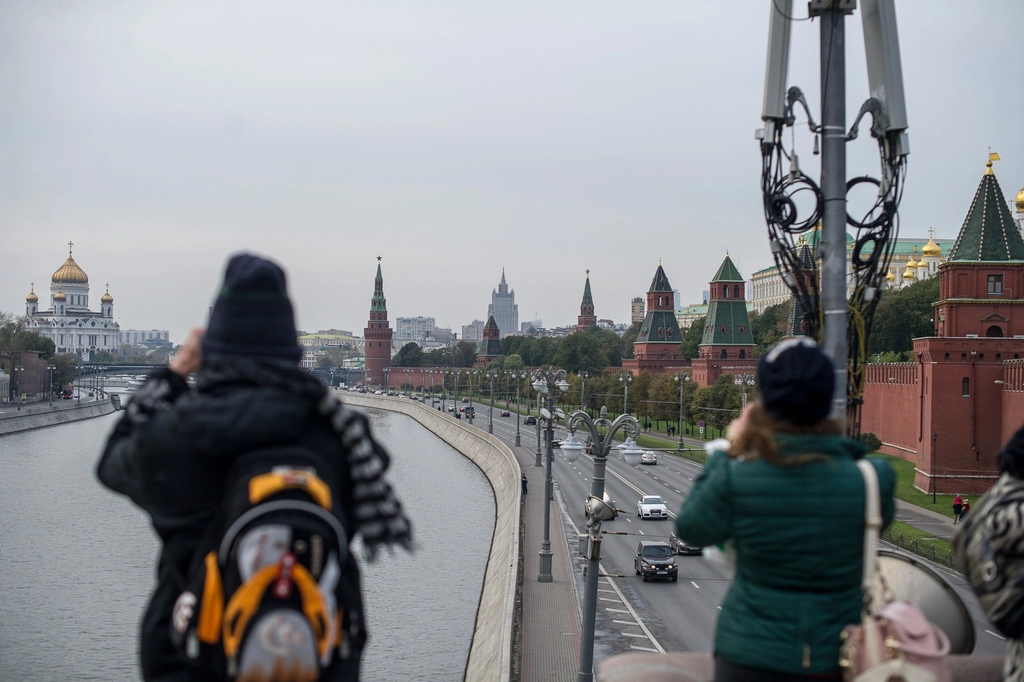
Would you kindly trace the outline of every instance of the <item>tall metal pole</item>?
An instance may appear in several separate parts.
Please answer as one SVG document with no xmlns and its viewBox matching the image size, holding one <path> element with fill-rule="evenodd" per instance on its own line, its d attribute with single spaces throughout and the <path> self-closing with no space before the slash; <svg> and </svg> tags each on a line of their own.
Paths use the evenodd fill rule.
<svg viewBox="0 0 1024 682">
<path fill-rule="evenodd" d="M 537 403 L 538 415 L 536 420 L 537 440 L 536 461 L 535 466 L 539 467 L 543 466 L 541 444 L 541 427 L 540 412 L 542 396 L 538 392 L 538 405 Z"/>
<path fill-rule="evenodd" d="M 846 244 L 846 189 L 845 54 L 845 13 L 833 5 L 820 13 L 821 94 L 822 132 L 821 190 L 824 207 L 822 221 L 822 272 L 821 295 L 824 314 L 823 349 L 835 364 L 835 384 L 831 417 L 845 423 L 847 400 L 847 306 L 846 285 L 847 271 Z"/>
<path fill-rule="evenodd" d="M 553 455 L 552 448 L 553 426 L 553 395 L 554 387 L 550 381 L 547 393 L 547 406 L 549 417 L 547 421 L 546 436 L 545 490 L 544 534 L 539 555 L 539 569 L 538 582 L 552 582 L 552 553 L 550 549 L 550 505 L 552 494 L 552 461 Z"/>
<path fill-rule="evenodd" d="M 488 433 L 493 434 L 493 418 L 494 396 L 494 381 L 495 375 L 493 371 L 488 373 L 490 380 L 490 405 L 488 419 Z"/>
<path fill-rule="evenodd" d="M 521 444 L 520 423 L 521 419 L 521 412 L 519 407 L 520 401 L 520 389 L 521 379 L 517 372 L 516 379 L 517 377 L 517 416 L 516 423 L 515 446 L 520 446 Z"/>
</svg>

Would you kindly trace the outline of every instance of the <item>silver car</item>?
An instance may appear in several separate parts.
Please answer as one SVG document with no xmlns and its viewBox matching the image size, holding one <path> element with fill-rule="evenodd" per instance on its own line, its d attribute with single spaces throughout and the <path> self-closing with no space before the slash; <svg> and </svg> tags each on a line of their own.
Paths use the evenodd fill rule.
<svg viewBox="0 0 1024 682">
<path fill-rule="evenodd" d="M 644 496 L 637 502 L 637 515 L 642 519 L 665 519 L 669 518 L 669 513 L 666 505 L 660 496 Z"/>
</svg>

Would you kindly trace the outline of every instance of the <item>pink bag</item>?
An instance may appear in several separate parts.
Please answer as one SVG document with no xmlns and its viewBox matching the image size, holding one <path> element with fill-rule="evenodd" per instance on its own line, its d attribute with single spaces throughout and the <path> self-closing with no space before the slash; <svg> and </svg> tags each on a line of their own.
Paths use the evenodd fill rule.
<svg viewBox="0 0 1024 682">
<path fill-rule="evenodd" d="M 871 463 L 861 459 L 858 464 L 864 477 L 867 495 L 863 586 L 865 594 L 865 604 L 860 625 L 847 625 L 842 634 L 843 643 L 839 660 L 845 682 L 888 682 L 893 679 L 908 682 L 951 682 L 947 659 L 951 649 L 950 641 L 942 630 L 929 622 L 917 606 L 909 602 L 887 600 L 886 588 L 877 570 L 877 539 L 881 521 L 877 475 Z"/>
</svg>

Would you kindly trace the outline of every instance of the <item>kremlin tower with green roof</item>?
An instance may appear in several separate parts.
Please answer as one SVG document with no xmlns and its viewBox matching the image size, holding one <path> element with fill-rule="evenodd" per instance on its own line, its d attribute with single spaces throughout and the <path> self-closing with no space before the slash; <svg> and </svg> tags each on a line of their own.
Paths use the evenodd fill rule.
<svg viewBox="0 0 1024 682">
<path fill-rule="evenodd" d="M 393 331 L 390 327 L 387 317 L 386 301 L 383 290 L 383 279 L 380 263 L 381 257 L 377 256 L 378 265 L 376 274 L 368 324 L 364 331 L 364 357 L 365 379 L 368 383 L 382 384 L 386 381 L 385 368 L 391 368 L 391 352 Z"/>
</svg>

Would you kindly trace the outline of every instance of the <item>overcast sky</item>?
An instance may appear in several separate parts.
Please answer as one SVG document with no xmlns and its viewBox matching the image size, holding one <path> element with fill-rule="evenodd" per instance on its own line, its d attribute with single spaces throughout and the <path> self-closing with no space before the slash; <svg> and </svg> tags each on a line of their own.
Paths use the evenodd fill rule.
<svg viewBox="0 0 1024 682">
<path fill-rule="evenodd" d="M 458 332 L 473 319 L 483 319 L 503 266 L 523 321 L 539 317 L 548 326 L 575 323 L 588 267 L 598 317 L 628 323 L 630 299 L 647 290 L 659 261 L 686 303 L 696 302 L 728 250 L 744 276 L 771 264 L 759 190 L 760 154 L 753 133 L 759 127 L 770 2 L 485 2 L 268 2 L 107 2 L 100 0 L 28 0 L 0 5 L 0 309 L 22 313 L 31 281 L 46 302 L 50 277 L 67 256 L 67 241 L 92 284 L 94 310 L 108 281 L 121 328 L 169 328 L 175 341 L 204 320 L 229 254 L 245 250 L 272 256 L 287 269 L 300 329 L 341 328 L 363 334 L 379 254 L 390 318 L 425 315 Z M 989 146 L 1003 157 L 994 169 L 1009 200 L 1024 183 L 1024 38 L 1024 3 L 1014 0 L 901 0 L 897 7 L 912 152 L 901 214 L 902 236 L 955 238 L 981 178 Z M 789 83 L 802 87 L 818 116 L 818 21 L 795 23 Z M 859 12 L 847 20 L 848 122 L 868 95 Z M 878 173 L 875 142 L 866 134 L 849 146 L 849 176 Z M 796 146 L 805 171 L 819 173 L 805 125 L 797 128 Z M 806 16 L 806 3 L 797 1 L 795 15 Z"/>
</svg>

